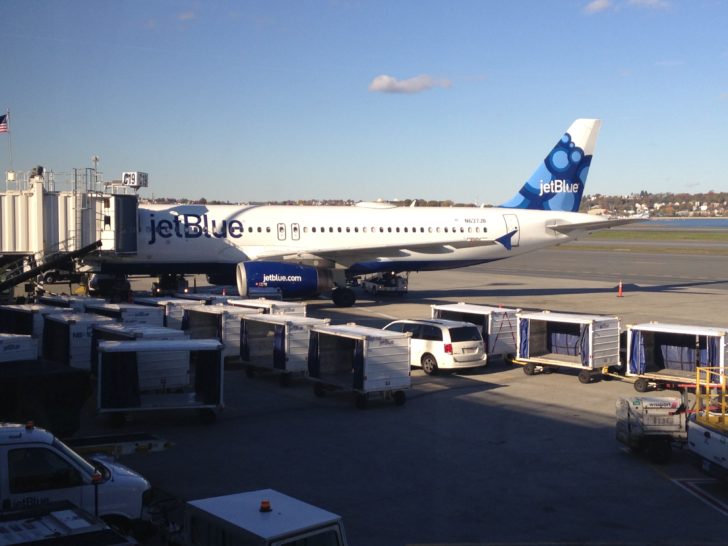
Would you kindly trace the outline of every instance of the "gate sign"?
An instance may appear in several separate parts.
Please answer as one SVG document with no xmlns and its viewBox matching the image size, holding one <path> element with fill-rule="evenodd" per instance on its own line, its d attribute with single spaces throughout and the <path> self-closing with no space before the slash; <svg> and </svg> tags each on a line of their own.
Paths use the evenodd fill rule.
<svg viewBox="0 0 728 546">
<path fill-rule="evenodd" d="M 144 187 L 148 187 L 148 174 L 144 172 L 124 172 L 122 176 L 122 185 L 137 188 Z"/>
</svg>

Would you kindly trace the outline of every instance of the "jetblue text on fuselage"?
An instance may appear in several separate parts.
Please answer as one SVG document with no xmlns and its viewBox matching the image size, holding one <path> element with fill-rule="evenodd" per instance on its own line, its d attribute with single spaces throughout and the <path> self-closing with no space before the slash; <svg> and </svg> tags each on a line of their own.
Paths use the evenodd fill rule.
<svg viewBox="0 0 728 546">
<path fill-rule="evenodd" d="M 579 190 L 579 182 L 569 183 L 564 180 L 557 179 L 546 183 L 541 180 L 540 187 L 540 192 L 539 196 L 543 196 L 544 194 L 559 193 L 577 193 Z"/>
<path fill-rule="evenodd" d="M 210 238 L 229 238 L 238 239 L 242 237 L 244 229 L 242 222 L 238 220 L 218 220 L 209 218 L 207 214 L 180 214 L 171 220 L 165 219 L 155 220 L 154 214 L 150 214 L 147 231 L 151 234 L 148 244 L 155 244 L 159 238 L 166 239 L 174 237 L 191 239 L 203 237 Z"/>
</svg>

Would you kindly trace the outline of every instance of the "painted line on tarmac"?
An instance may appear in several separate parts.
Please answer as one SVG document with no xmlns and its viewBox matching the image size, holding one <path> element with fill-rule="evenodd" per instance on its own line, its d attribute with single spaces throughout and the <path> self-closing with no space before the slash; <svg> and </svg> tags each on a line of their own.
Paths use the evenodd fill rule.
<svg viewBox="0 0 728 546">
<path fill-rule="evenodd" d="M 689 479 L 672 478 L 671 481 L 703 502 L 717 511 L 724 516 L 728 517 L 728 505 L 702 488 L 707 485 L 714 485 L 717 480 L 703 478 Z"/>
</svg>

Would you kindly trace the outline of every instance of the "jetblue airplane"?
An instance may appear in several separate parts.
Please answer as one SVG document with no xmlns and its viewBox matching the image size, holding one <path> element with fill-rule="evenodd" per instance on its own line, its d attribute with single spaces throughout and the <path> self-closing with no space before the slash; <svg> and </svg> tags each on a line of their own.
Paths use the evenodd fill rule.
<svg viewBox="0 0 728 546">
<path fill-rule="evenodd" d="M 601 121 L 593 119 L 579 119 L 572 124 L 516 195 L 499 207 L 399 207 L 386 203 L 361 202 L 353 206 L 319 206 L 145 205 L 138 208 L 137 253 L 131 256 L 102 257 L 97 267 L 101 272 L 156 275 L 206 273 L 212 283 L 228 284 L 234 277 L 241 297 L 262 288 L 279 290 L 283 297 L 305 298 L 330 291 L 334 304 L 351 307 L 355 302 L 355 292 L 349 287 L 355 279 L 373 273 L 399 273 L 464 267 L 498 260 L 570 241 L 587 232 L 635 221 L 631 219 L 613 219 L 578 213 Z"/>
</svg>

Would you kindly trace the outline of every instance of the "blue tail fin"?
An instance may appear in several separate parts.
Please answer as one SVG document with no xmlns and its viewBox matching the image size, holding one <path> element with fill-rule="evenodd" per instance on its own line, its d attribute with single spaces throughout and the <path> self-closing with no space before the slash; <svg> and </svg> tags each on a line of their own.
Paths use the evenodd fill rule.
<svg viewBox="0 0 728 546">
<path fill-rule="evenodd" d="M 601 121 L 597 119 L 578 119 L 571 126 L 520 190 L 518 194 L 500 207 L 543 210 L 552 210 L 578 212 Z"/>
</svg>

